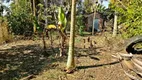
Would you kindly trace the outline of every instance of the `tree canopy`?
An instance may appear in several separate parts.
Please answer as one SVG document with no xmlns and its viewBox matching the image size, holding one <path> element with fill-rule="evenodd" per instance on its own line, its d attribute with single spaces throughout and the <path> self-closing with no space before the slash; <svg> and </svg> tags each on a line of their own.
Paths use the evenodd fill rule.
<svg viewBox="0 0 142 80">
<path fill-rule="evenodd" d="M 112 9 L 117 11 L 117 15 L 119 16 L 118 19 L 118 24 L 122 24 L 122 23 L 126 25 L 124 26 L 126 31 L 124 33 L 123 31 L 124 37 L 131 37 L 133 36 L 142 34 L 142 4 L 141 6 L 142 2 L 141 0 L 128 0 L 124 1 L 116 0 L 117 1 L 114 3 L 113 1 L 113 0 L 112 1 L 113 4 L 110 5 Z"/>
</svg>

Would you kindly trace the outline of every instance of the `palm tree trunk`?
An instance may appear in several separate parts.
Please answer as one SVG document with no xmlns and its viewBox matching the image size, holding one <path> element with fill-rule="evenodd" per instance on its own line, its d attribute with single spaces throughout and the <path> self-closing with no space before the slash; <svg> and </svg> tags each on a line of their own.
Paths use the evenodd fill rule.
<svg viewBox="0 0 142 80">
<path fill-rule="evenodd" d="M 75 35 L 75 21 L 76 7 L 76 0 L 72 0 L 72 4 L 71 17 L 71 22 L 70 35 L 69 48 L 68 57 L 67 62 L 67 66 L 66 69 L 68 73 L 69 71 L 69 73 L 73 71 L 75 69 L 75 65 L 74 54 L 74 49 Z"/>
<path fill-rule="evenodd" d="M 113 37 L 116 37 L 117 33 L 117 15 L 115 14 L 114 18 L 114 22 L 113 33 Z"/>
</svg>

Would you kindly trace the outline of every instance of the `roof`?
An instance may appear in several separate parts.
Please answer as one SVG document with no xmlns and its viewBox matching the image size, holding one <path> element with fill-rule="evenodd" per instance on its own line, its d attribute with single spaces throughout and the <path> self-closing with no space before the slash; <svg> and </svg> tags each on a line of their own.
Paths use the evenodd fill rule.
<svg viewBox="0 0 142 80">
<path fill-rule="evenodd" d="M 93 17 L 94 15 L 94 11 L 93 13 L 85 14 L 84 17 Z M 102 18 L 100 17 L 101 15 L 101 14 L 97 12 L 95 17 L 98 18 Z"/>
</svg>

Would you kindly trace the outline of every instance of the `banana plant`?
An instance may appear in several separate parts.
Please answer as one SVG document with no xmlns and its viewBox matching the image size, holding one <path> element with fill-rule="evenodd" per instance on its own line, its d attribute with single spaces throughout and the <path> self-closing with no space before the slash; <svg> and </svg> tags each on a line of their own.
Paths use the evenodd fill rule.
<svg viewBox="0 0 142 80">
<path fill-rule="evenodd" d="M 64 47 L 65 41 L 67 37 L 65 33 L 66 26 L 67 24 L 67 20 L 64 12 L 61 6 L 60 8 L 59 6 L 58 11 L 58 23 L 62 24 L 60 25 L 62 26 L 58 26 L 58 27 L 60 31 L 59 32 L 61 36 L 61 43 L 60 52 L 60 56 L 63 56 L 64 54 Z"/>
<path fill-rule="evenodd" d="M 66 28 L 67 22 L 66 15 L 65 17 L 65 12 L 64 12 L 62 7 L 59 7 L 58 10 L 59 11 L 58 14 L 58 21 L 62 24 L 61 31 L 64 32 Z"/>
</svg>

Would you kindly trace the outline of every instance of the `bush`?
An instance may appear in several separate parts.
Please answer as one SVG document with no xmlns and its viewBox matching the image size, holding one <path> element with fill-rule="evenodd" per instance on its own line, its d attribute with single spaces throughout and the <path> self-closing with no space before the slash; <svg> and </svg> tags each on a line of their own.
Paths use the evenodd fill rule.
<svg viewBox="0 0 142 80">
<path fill-rule="evenodd" d="M 79 33 L 79 35 L 83 36 L 83 32 L 85 27 L 83 21 L 83 17 L 84 19 L 83 15 L 78 15 L 77 18 L 77 26 L 76 30 L 77 28 L 77 33 Z"/>
<path fill-rule="evenodd" d="M 9 34 L 8 27 L 8 23 L 5 21 L 0 20 L 0 44 L 4 42 L 9 42 L 12 38 L 11 34 Z"/>
<path fill-rule="evenodd" d="M 11 29 L 14 34 L 18 35 L 22 35 L 26 32 L 34 31 L 33 30 L 33 23 L 32 18 L 33 20 L 32 13 L 30 13 L 30 5 L 27 1 L 27 3 L 24 2 L 27 0 L 21 0 L 17 2 L 20 4 L 16 5 L 13 3 L 12 2 L 10 9 L 11 7 L 11 12 L 8 16 L 7 14 L 8 24 L 10 25 L 8 25 Z"/>
<path fill-rule="evenodd" d="M 111 6 L 118 14 L 118 24 L 122 24 L 122 23 L 128 26 L 128 28 L 122 33 L 123 37 L 128 38 L 138 35 L 142 34 L 142 10 L 141 6 L 142 8 L 141 1 L 139 0 L 131 0 L 127 1 L 122 1 L 124 5 L 127 5 L 126 8 L 123 7 L 119 4 L 117 4 L 117 1 L 115 5 L 111 5 Z"/>
</svg>

